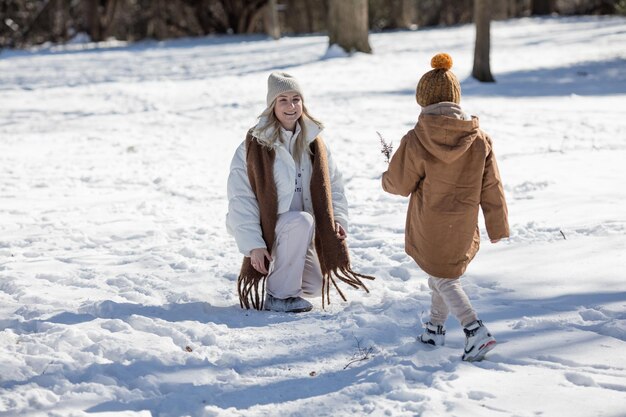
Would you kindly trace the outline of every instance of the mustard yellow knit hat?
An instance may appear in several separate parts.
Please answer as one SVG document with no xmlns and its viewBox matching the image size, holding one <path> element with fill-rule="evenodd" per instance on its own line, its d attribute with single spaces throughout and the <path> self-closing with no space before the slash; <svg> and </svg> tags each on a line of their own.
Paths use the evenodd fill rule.
<svg viewBox="0 0 626 417">
<path fill-rule="evenodd" d="M 424 107 L 441 102 L 452 102 L 460 104 L 461 94 L 460 84 L 457 78 L 450 70 L 453 63 L 451 56 L 445 53 L 440 53 L 431 58 L 431 65 L 433 69 L 422 76 L 417 86 L 416 93 L 416 99 L 419 105 Z"/>
</svg>

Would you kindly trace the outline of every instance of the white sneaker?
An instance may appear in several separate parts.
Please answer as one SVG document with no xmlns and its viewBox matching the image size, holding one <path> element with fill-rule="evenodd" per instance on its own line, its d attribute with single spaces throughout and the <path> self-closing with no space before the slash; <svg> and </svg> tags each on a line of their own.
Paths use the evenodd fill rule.
<svg viewBox="0 0 626 417">
<path fill-rule="evenodd" d="M 496 344 L 496 340 L 480 320 L 476 320 L 468 325 L 464 330 L 466 338 L 464 353 L 462 357 L 462 360 L 470 362 L 483 360 L 485 354 L 494 348 Z"/>
<path fill-rule="evenodd" d="M 435 325 L 429 322 L 424 325 L 424 333 L 422 333 L 419 339 L 422 343 L 429 344 L 435 346 L 443 346 L 445 342 L 445 336 L 446 332 L 443 325 Z"/>
<path fill-rule="evenodd" d="M 291 297 L 284 299 L 280 299 L 272 296 L 268 293 L 265 298 L 264 307 L 265 310 L 273 311 L 278 312 L 294 312 L 292 313 L 306 312 L 311 310 L 313 306 L 310 302 L 300 297 Z"/>
</svg>

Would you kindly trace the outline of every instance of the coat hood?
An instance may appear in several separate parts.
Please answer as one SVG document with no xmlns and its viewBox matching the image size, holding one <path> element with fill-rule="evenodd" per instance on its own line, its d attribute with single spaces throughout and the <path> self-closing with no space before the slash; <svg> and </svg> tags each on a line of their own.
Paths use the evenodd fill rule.
<svg viewBox="0 0 626 417">
<path fill-rule="evenodd" d="M 468 150 L 479 135 L 479 121 L 477 117 L 469 116 L 462 111 L 459 105 L 450 102 L 442 102 L 423 108 L 416 125 L 414 129 L 418 139 L 427 151 L 444 163 L 454 162 Z"/>
</svg>

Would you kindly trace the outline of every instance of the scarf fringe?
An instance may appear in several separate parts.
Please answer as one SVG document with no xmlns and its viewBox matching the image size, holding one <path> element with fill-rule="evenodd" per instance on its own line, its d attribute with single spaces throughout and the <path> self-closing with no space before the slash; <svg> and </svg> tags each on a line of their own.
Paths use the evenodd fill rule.
<svg viewBox="0 0 626 417">
<path fill-rule="evenodd" d="M 247 309 L 251 308 L 258 310 L 263 310 L 265 297 L 265 285 L 267 276 L 258 277 L 240 274 L 238 278 L 238 293 L 241 307 Z M 261 290 L 259 292 L 259 286 L 261 286 Z"/>
<path fill-rule="evenodd" d="M 361 279 L 374 280 L 375 277 L 362 274 L 353 271 L 349 266 L 346 267 L 339 267 L 325 273 L 323 277 L 322 292 L 322 308 L 324 308 L 326 304 L 330 304 L 330 286 L 331 282 L 345 303 L 347 299 L 342 291 L 337 284 L 337 280 L 341 281 L 355 289 L 363 288 L 368 294 L 369 292 L 367 286 L 363 283 Z"/>
<path fill-rule="evenodd" d="M 350 267 L 339 267 L 324 274 L 322 285 L 322 308 L 330 304 L 330 287 L 331 283 L 345 303 L 347 298 L 336 281 L 341 281 L 355 289 L 362 289 L 369 293 L 367 286 L 363 283 L 362 279 L 374 280 L 375 277 L 354 272 Z M 263 310 L 265 298 L 265 290 L 267 275 L 255 276 L 241 273 L 238 278 L 237 284 L 240 306 L 245 309 L 250 309 Z"/>
</svg>

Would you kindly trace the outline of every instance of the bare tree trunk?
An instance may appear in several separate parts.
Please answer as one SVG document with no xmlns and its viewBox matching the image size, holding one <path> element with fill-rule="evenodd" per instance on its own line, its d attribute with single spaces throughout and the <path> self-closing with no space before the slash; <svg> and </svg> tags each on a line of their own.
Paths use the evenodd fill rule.
<svg viewBox="0 0 626 417">
<path fill-rule="evenodd" d="M 448 25 L 453 25 L 461 23 L 468 23 L 472 22 L 473 12 L 473 0 L 441 0 L 442 5 L 439 20 L 439 24 Z"/>
<path fill-rule="evenodd" d="M 147 36 L 160 40 L 166 39 L 168 36 L 168 29 L 166 19 L 167 15 L 166 6 L 166 0 L 153 0 L 150 5 L 149 15 L 149 19 L 147 27 Z"/>
<path fill-rule="evenodd" d="M 11 41 L 11 45 L 20 46 L 29 44 L 29 40 L 31 31 L 34 31 L 39 22 L 44 19 L 43 16 L 47 15 L 47 10 L 52 4 L 50 0 L 45 0 L 38 10 L 34 14 L 34 16 L 31 21 L 26 24 L 23 28 L 16 33 L 15 38 Z"/>
<path fill-rule="evenodd" d="M 226 5 L 230 5 L 230 14 L 233 22 L 237 22 L 234 28 L 236 33 L 248 33 L 252 32 L 255 20 L 268 2 L 268 0 L 249 0 L 241 2 L 234 2 L 231 0 L 222 2 L 226 9 Z"/>
<path fill-rule="evenodd" d="M 371 53 L 371 49 L 368 38 L 368 0 L 329 0 L 328 18 L 329 22 L 329 46 L 336 44 L 349 53 L 356 51 L 367 53 Z"/>
<path fill-rule="evenodd" d="M 99 1 L 97 0 L 84 0 L 84 8 L 86 16 L 86 22 L 88 34 L 93 42 L 98 42 L 102 40 L 102 34 L 100 22 Z"/>
<path fill-rule="evenodd" d="M 314 21 L 314 13 L 313 9 L 315 8 L 315 4 L 313 4 L 309 1 L 305 1 L 304 3 L 306 12 L 305 12 L 308 30 L 307 29 L 308 34 L 316 31 Z"/>
<path fill-rule="evenodd" d="M 115 32 L 115 28 L 113 26 L 115 19 L 116 11 L 118 6 L 119 0 L 107 0 L 104 12 L 104 18 L 101 24 L 102 38 L 106 39 L 110 34 Z"/>
<path fill-rule="evenodd" d="M 267 4 L 253 11 L 249 17 L 247 25 L 244 33 L 253 33 L 258 32 L 257 27 L 259 26 L 259 22 L 263 20 L 267 13 Z"/>
<path fill-rule="evenodd" d="M 416 13 L 416 3 L 412 0 L 394 0 L 392 3 L 392 26 L 396 28 L 405 29 L 409 29 L 414 24 Z"/>
<path fill-rule="evenodd" d="M 83 0 L 84 4 L 85 19 L 87 26 L 87 31 L 92 41 L 97 42 L 105 40 L 110 34 L 115 32 L 113 24 L 118 6 L 120 0 L 107 0 L 105 3 L 103 8 L 101 8 L 99 0 Z"/>
<path fill-rule="evenodd" d="M 442 10 L 442 5 L 441 1 L 429 0 L 423 0 L 417 3 L 417 8 L 416 19 L 418 27 L 427 26 L 434 26 L 439 24 Z"/>
<path fill-rule="evenodd" d="M 531 0 L 531 15 L 547 15 L 555 12 L 556 8 L 556 0 Z"/>
<path fill-rule="evenodd" d="M 509 2 L 500 0 L 498 1 L 493 1 L 491 4 L 491 15 L 490 20 L 496 21 L 497 20 L 504 20 L 509 18 Z"/>
<path fill-rule="evenodd" d="M 265 7 L 266 9 L 264 15 L 264 26 L 267 34 L 276 40 L 280 38 L 281 34 L 278 13 L 277 4 L 276 0 L 269 0 L 267 5 Z"/>
<path fill-rule="evenodd" d="M 69 2 L 61 0 L 52 0 L 50 17 L 51 21 L 50 23 L 51 31 L 50 35 L 53 42 L 63 42 L 67 41 L 70 16 Z"/>
<path fill-rule="evenodd" d="M 280 3 L 284 7 L 285 13 L 284 26 L 287 31 L 291 31 L 297 33 L 309 33 L 313 32 L 310 11 L 311 5 L 309 1 L 305 0 L 287 0 Z"/>
<path fill-rule="evenodd" d="M 507 3 L 507 17 L 510 18 L 518 17 L 518 12 L 519 14 L 518 8 L 518 4 L 517 0 L 508 0 Z"/>
<path fill-rule="evenodd" d="M 224 22 L 220 21 L 212 12 L 211 8 L 212 0 L 198 0 L 195 4 L 195 12 L 196 16 L 204 34 L 208 34 L 214 31 L 226 31 L 226 26 L 225 28 Z"/>
<path fill-rule="evenodd" d="M 484 82 L 495 82 L 490 69 L 490 16 L 491 0 L 474 0 L 474 18 L 476 29 L 476 35 L 474 61 L 472 76 L 479 81 Z"/>
</svg>

